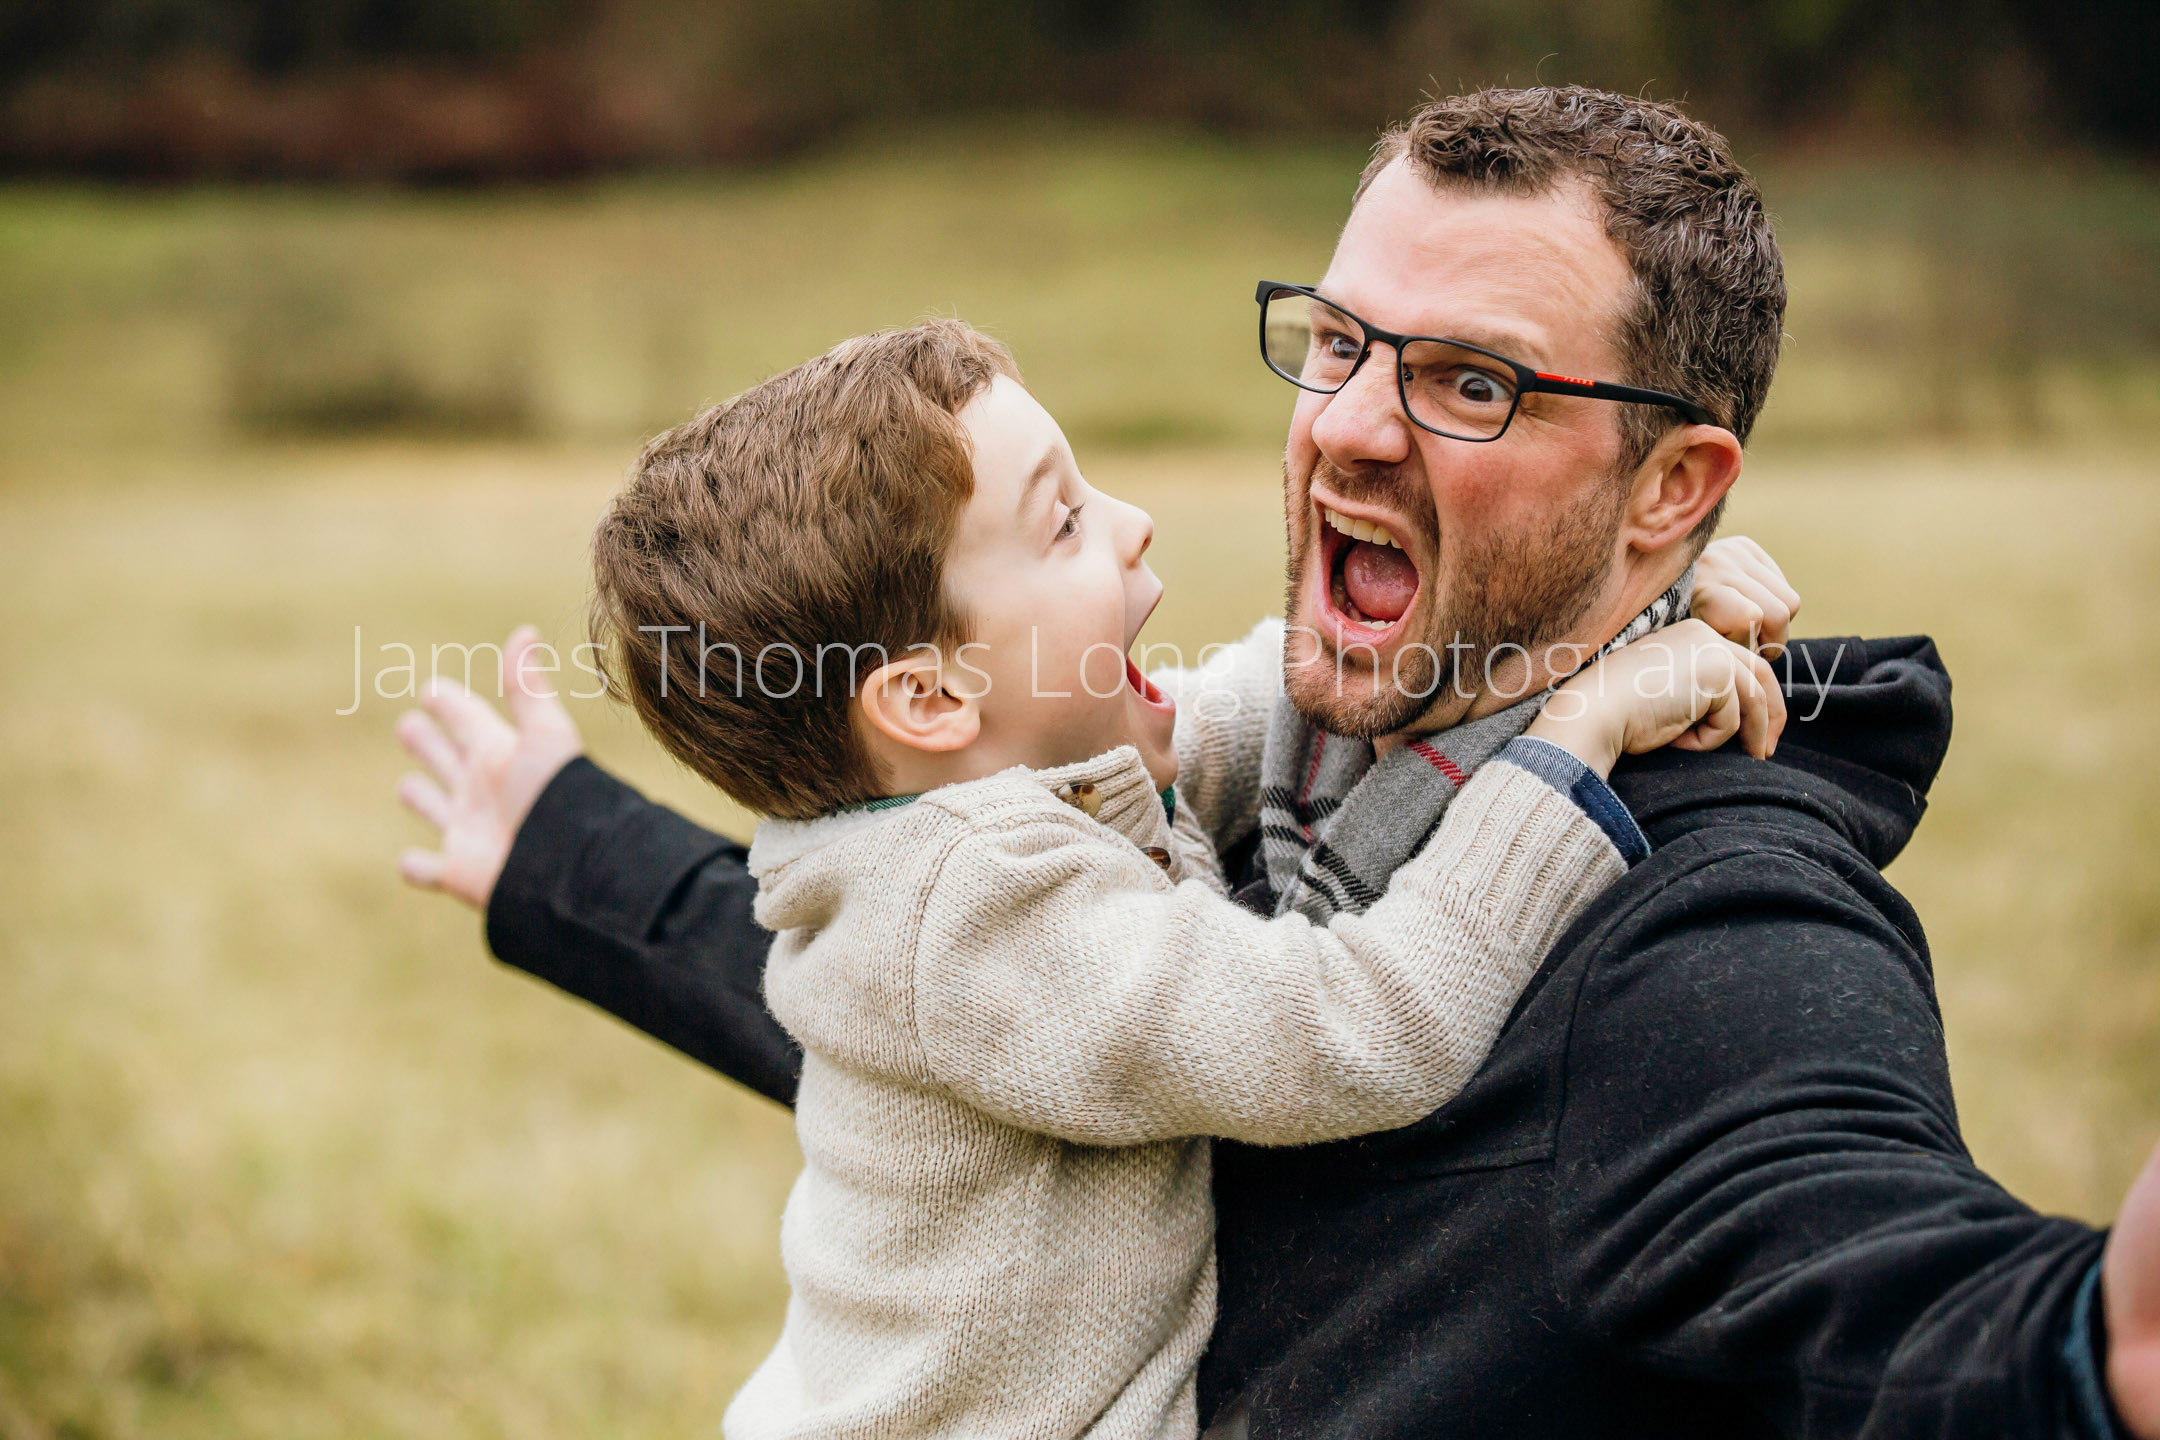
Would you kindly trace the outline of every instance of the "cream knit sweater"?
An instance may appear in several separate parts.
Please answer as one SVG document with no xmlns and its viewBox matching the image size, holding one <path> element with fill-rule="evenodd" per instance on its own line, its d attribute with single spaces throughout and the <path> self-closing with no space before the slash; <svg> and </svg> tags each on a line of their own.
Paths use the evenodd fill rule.
<svg viewBox="0 0 2160 1440">
<path fill-rule="evenodd" d="M 1215 1317 L 1208 1135 L 1273 1145 L 1315 1142 L 1407 1125 L 1457 1093 L 1486 1054 L 1515 999 L 1559 931 L 1624 868 L 1610 842 L 1576 805 L 1524 770 L 1498 760 L 1480 770 L 1376 906 L 1320 929 L 1299 916 L 1267 921 L 1226 899 L 1211 839 L 1251 828 L 1261 738 L 1280 678 L 1281 625 L 1265 626 L 1205 670 L 1157 677 L 1180 701 L 1181 802 L 1174 827 L 1132 748 L 1053 772 L 1014 771 L 937 790 L 899 808 L 761 826 L 751 853 L 760 922 L 779 933 L 767 964 L 767 1002 L 806 1052 L 796 1117 L 805 1166 L 786 1206 L 780 1244 L 793 1291 L 779 1343 L 727 1411 L 728 1437 L 1190 1437 L 1195 1429 L 1194 1374 Z"/>
</svg>

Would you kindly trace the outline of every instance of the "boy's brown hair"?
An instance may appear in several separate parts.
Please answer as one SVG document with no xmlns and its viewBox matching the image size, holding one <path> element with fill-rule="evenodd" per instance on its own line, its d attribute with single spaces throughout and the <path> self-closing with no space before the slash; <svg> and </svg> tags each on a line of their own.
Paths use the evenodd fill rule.
<svg viewBox="0 0 2160 1440">
<path fill-rule="evenodd" d="M 923 642 L 950 652 L 966 639 L 967 621 L 944 589 L 944 557 L 973 486 L 970 446 L 956 415 L 998 375 L 1020 378 L 1007 348 L 955 319 L 858 337 L 762 383 L 649 442 L 594 537 L 594 633 L 607 659 L 611 683 L 669 752 L 742 803 L 765 814 L 804 819 L 880 794 L 883 777 L 855 730 L 849 701 L 867 674 Z"/>
</svg>

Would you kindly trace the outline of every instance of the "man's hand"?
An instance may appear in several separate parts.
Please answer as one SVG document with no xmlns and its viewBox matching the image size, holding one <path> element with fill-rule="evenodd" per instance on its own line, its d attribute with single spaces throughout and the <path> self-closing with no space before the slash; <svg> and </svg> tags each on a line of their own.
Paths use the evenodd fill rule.
<svg viewBox="0 0 2160 1440">
<path fill-rule="evenodd" d="M 1690 618 L 1637 641 L 1584 668 L 1557 691 L 1526 733 L 1563 746 L 1603 777 L 1622 753 L 1641 753 L 1668 745 L 1695 750 L 1712 750 L 1739 734 L 1749 754 L 1766 759 L 1774 750 L 1787 718 L 1784 697 L 1767 662 L 1753 650 L 1723 638 L 1702 620 Z"/>
<path fill-rule="evenodd" d="M 545 675 L 527 666 L 540 637 L 528 625 L 513 632 L 502 650 L 502 684 L 516 728 L 506 723 L 494 708 L 455 682 L 433 681 L 422 701 L 427 713 L 408 711 L 396 722 L 399 741 L 434 777 L 408 773 L 398 784 L 399 800 L 440 832 L 441 849 L 408 848 L 399 861 L 403 879 L 420 888 L 441 890 L 484 912 L 523 820 L 548 784 L 583 748 L 579 731 Z"/>
<path fill-rule="evenodd" d="M 2145 1440 L 2160 1440 L 2160 1148 L 2156 1148 L 2125 1198 L 2103 1254 L 2102 1287 L 2107 1336 L 2106 1382 L 2117 1413 L 2131 1432 Z"/>
<path fill-rule="evenodd" d="M 1696 561 L 1696 583 L 1690 612 L 1730 640 L 1772 658 L 1782 653 L 1790 637 L 1790 625 L 1801 605 L 1801 598 L 1785 578 L 1779 566 L 1758 543 L 1745 537 L 1730 537 L 1712 542 Z"/>
</svg>

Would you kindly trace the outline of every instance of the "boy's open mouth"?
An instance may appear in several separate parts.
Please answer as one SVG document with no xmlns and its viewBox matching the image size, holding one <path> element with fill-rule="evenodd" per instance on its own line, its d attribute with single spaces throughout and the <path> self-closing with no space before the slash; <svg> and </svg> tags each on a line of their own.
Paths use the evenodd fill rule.
<svg viewBox="0 0 2160 1440">
<path fill-rule="evenodd" d="M 1326 598 L 1340 621 L 1385 638 L 1414 604 L 1421 584 L 1417 567 L 1407 552 L 1388 530 L 1372 521 L 1346 514 L 1316 499 Z"/>
<path fill-rule="evenodd" d="M 1151 706 L 1162 709 L 1170 708 L 1172 703 L 1153 683 L 1144 676 L 1131 656 L 1126 655 L 1126 676 L 1129 687 Z"/>
<path fill-rule="evenodd" d="M 1142 611 L 1128 638 L 1124 659 L 1128 686 L 1144 703 L 1160 711 L 1174 711 L 1174 702 L 1142 674 L 1130 651 L 1138 642 L 1139 634 L 1161 601 L 1162 589 L 1159 582 L 1152 581 L 1152 575 L 1149 580 L 1155 587 L 1153 596 Z"/>
</svg>

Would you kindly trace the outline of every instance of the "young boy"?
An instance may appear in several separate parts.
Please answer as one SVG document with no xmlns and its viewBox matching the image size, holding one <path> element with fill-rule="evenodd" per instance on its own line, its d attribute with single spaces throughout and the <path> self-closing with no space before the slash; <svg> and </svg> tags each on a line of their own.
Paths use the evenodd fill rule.
<svg viewBox="0 0 2160 1440">
<path fill-rule="evenodd" d="M 1152 532 L 1146 514 L 1087 488 L 1054 422 L 1027 393 L 1003 348 L 955 321 L 854 339 L 651 443 L 596 536 L 597 627 L 643 720 L 676 756 L 766 816 L 752 851 L 760 921 L 780 933 L 767 965 L 767 1002 L 806 1052 L 796 1115 L 805 1164 L 781 1228 L 793 1294 L 780 1342 L 728 1410 L 729 1436 L 1191 1436 L 1195 1369 L 1215 1316 L 1208 1135 L 1292 1145 L 1393 1128 L 1424 1116 L 1463 1087 L 1551 942 L 1643 843 L 1601 779 L 1619 753 L 1676 741 L 1713 745 L 1745 723 L 1758 754 L 1769 748 L 1765 698 L 1740 652 L 1693 620 L 1665 632 L 1695 686 L 1643 687 L 1641 649 L 1617 651 L 1467 782 L 1421 850 L 1363 915 L 1261 918 L 1227 899 L 1213 841 L 1253 827 L 1261 740 L 1280 681 L 1282 626 L 1264 625 L 1209 667 L 1146 680 L 1126 655 L 1161 591 L 1142 559 Z"/>
</svg>

